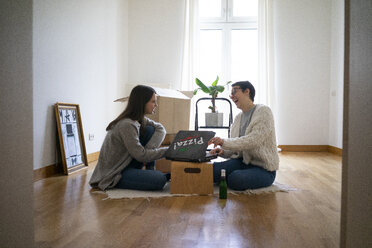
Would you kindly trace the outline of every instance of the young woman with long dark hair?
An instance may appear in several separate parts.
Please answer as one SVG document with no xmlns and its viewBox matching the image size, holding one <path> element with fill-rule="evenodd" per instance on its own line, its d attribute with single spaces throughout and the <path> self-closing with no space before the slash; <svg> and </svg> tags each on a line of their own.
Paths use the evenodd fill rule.
<svg viewBox="0 0 372 248">
<path fill-rule="evenodd" d="M 167 180 L 166 175 L 160 171 L 154 170 L 155 160 L 163 158 L 167 147 L 160 147 L 166 133 L 164 127 L 159 123 L 153 121 L 145 116 L 145 114 L 152 114 L 155 110 L 157 106 L 157 98 L 155 90 L 148 86 L 138 85 L 131 91 L 126 109 L 114 120 L 106 128 L 107 133 L 101 149 L 98 161 L 89 183 L 92 187 L 104 190 L 115 187 L 127 189 L 146 190 L 161 190 L 164 186 Z M 146 165 L 146 170 L 141 169 Z"/>
</svg>

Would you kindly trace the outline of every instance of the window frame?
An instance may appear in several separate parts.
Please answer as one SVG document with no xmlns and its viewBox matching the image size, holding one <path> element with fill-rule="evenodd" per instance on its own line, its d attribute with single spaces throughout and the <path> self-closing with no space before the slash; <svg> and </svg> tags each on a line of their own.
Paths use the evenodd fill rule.
<svg viewBox="0 0 372 248">
<path fill-rule="evenodd" d="M 199 22 L 200 24 L 209 23 L 237 23 L 235 22 L 242 23 L 253 23 L 257 24 L 258 19 L 257 16 L 233 16 L 233 12 L 234 0 L 220 0 L 221 2 L 221 16 L 219 17 L 199 17 Z"/>
<path fill-rule="evenodd" d="M 232 62 L 231 53 L 231 34 L 233 30 L 258 30 L 258 17 L 232 17 L 232 9 L 234 0 L 221 0 L 221 10 L 222 18 L 203 18 L 199 17 L 198 36 L 197 34 L 198 40 L 195 47 L 195 53 L 196 63 L 195 72 L 200 75 L 200 44 L 199 40 L 200 36 L 200 32 L 203 30 L 222 30 L 221 63 L 221 70 L 220 81 L 222 82 L 230 80 L 232 75 L 231 60 Z"/>
<path fill-rule="evenodd" d="M 226 15 L 226 11 L 227 1 L 229 0 L 220 0 L 221 2 L 221 16 L 219 17 L 200 17 L 199 15 L 199 23 L 211 23 L 216 22 L 214 23 L 222 22 L 226 22 L 227 18 Z M 198 3 L 199 5 L 199 0 Z"/>
</svg>

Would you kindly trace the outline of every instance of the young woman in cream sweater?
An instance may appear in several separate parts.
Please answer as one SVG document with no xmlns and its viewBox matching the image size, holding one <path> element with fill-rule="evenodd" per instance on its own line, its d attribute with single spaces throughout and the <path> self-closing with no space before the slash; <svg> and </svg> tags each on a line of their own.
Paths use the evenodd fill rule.
<svg viewBox="0 0 372 248">
<path fill-rule="evenodd" d="M 211 153 L 217 153 L 218 155 L 229 159 L 222 162 L 215 162 L 213 165 L 214 183 L 220 182 L 221 169 L 225 169 L 228 187 L 235 190 L 255 189 L 272 185 L 275 179 L 276 171 L 279 167 L 279 158 L 277 152 L 275 129 L 273 115 L 271 109 L 267 106 L 259 104 L 254 104 L 255 90 L 253 85 L 248 81 L 243 81 L 232 84 L 232 90 L 230 98 L 242 112 L 237 115 L 232 125 L 230 138 L 224 139 L 217 137 L 212 138 L 208 144 L 214 144 L 215 148 L 211 150 Z"/>
</svg>

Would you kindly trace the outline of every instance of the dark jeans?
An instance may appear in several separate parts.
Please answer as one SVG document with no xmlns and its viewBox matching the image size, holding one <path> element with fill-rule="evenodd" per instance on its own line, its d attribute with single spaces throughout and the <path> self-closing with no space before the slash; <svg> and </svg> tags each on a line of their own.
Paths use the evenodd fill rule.
<svg viewBox="0 0 372 248">
<path fill-rule="evenodd" d="M 167 181 L 165 174 L 161 172 L 154 169 L 155 165 L 155 161 L 150 162 L 145 164 L 147 170 L 141 170 L 145 163 L 132 159 L 131 163 L 122 171 L 122 177 L 115 187 L 124 189 L 147 190 L 162 190 Z M 146 131 L 140 134 L 140 142 L 144 147 L 151 138 L 155 131 L 155 128 L 151 126 L 146 126 L 145 130 Z"/>
<path fill-rule="evenodd" d="M 243 163 L 242 159 L 231 159 L 221 162 L 215 162 L 213 165 L 213 175 L 215 183 L 219 183 L 221 175 L 221 169 L 226 169 L 226 179 L 228 187 L 234 190 L 238 190 L 240 191 L 250 189 L 254 189 L 271 186 L 274 181 L 276 176 L 276 171 L 271 172 L 266 170 L 261 167 L 251 164 L 247 165 Z"/>
</svg>

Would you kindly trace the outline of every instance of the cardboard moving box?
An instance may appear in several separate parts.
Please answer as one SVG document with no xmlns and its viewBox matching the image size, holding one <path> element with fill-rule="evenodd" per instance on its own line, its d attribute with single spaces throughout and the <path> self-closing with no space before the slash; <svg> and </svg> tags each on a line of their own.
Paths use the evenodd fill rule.
<svg viewBox="0 0 372 248">
<path fill-rule="evenodd" d="M 172 134 L 176 134 L 180 130 L 189 130 L 190 114 L 190 98 L 181 92 L 176 90 L 153 87 L 157 93 L 158 97 L 158 107 L 153 115 L 146 115 L 151 119 L 162 124 L 166 128 L 167 135 Z M 114 102 L 124 102 L 128 100 L 128 97 L 118 99 Z"/>
<path fill-rule="evenodd" d="M 204 195 L 213 194 L 213 166 L 211 162 L 199 163 L 173 161 L 171 161 L 171 194 L 195 194 Z"/>
</svg>

